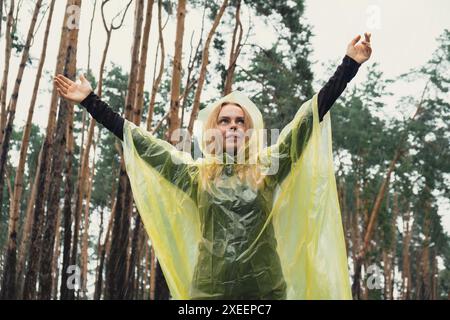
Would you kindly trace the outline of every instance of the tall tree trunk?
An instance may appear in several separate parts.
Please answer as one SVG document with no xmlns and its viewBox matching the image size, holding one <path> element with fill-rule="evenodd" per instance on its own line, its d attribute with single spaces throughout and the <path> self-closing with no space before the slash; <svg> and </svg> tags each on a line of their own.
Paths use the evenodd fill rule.
<svg viewBox="0 0 450 320">
<path fill-rule="evenodd" d="M 151 245 L 150 248 L 150 262 L 151 260 L 150 267 L 150 295 L 149 299 L 151 300 L 155 300 L 156 282 L 156 259 L 153 247 L 153 245 Z"/>
<path fill-rule="evenodd" d="M 14 12 L 15 0 L 10 0 L 10 9 L 8 15 L 5 36 L 5 46 L 4 67 L 1 87 L 0 92 L 0 103 L 1 107 L 0 122 L 0 146 L 3 139 L 3 137 L 7 119 L 6 101 L 8 78 L 9 72 L 10 60 L 12 48 L 12 31 L 14 19 Z"/>
<path fill-rule="evenodd" d="M 162 30 L 162 21 L 161 12 L 162 7 L 161 0 L 158 0 L 158 29 L 159 39 L 158 43 L 159 47 L 157 49 L 161 48 L 161 59 L 159 68 L 158 75 L 154 80 L 152 85 L 151 96 L 149 105 L 149 109 L 147 119 L 147 130 L 149 131 L 151 130 L 155 103 L 156 99 L 156 95 L 158 91 L 161 81 L 164 69 L 165 54 L 164 41 Z M 158 49 L 155 56 L 155 65 L 154 69 L 156 73 L 156 63 L 158 55 Z"/>
<path fill-rule="evenodd" d="M 403 218 L 403 235 L 402 258 L 402 296 L 401 294 L 403 300 L 408 300 L 412 297 L 410 295 L 411 289 L 411 284 L 410 261 L 410 254 L 409 249 L 412 236 L 412 223 L 410 223 L 411 219 L 411 213 L 409 208 Z"/>
<path fill-rule="evenodd" d="M 148 46 L 150 32 L 150 28 L 152 19 L 153 0 L 148 0 L 147 5 L 146 15 L 140 54 L 140 59 L 137 77 L 136 88 L 136 94 L 133 111 L 133 122 L 138 125 L 140 124 L 144 100 L 143 94 L 145 81 L 145 74 L 147 62 Z M 134 285 L 136 277 L 135 271 L 135 267 L 137 263 L 137 249 L 141 226 L 141 221 L 138 213 L 135 218 L 135 225 L 132 237 L 130 259 L 128 267 L 128 287 L 127 292 L 128 298 L 132 298 L 134 294 Z"/>
<path fill-rule="evenodd" d="M 100 300 L 102 294 L 103 288 L 103 273 L 107 251 L 108 246 L 109 246 L 113 221 L 114 216 L 113 216 L 112 212 L 114 212 L 115 202 L 113 206 L 112 206 L 110 219 L 108 224 L 107 231 L 105 235 L 105 239 L 104 243 L 99 249 L 99 253 L 100 259 L 98 267 L 97 276 L 94 295 L 94 300 Z"/>
<path fill-rule="evenodd" d="M 188 127 L 188 131 L 190 136 L 192 136 L 194 122 L 197 118 L 200 106 L 200 100 L 203 87 L 206 76 L 207 66 L 209 62 L 209 50 L 210 44 L 222 17 L 225 10 L 228 4 L 228 0 L 224 0 L 215 18 L 212 26 L 207 38 L 202 55 L 202 63 L 201 67 L 198 81 L 193 104 L 192 111 Z"/>
<path fill-rule="evenodd" d="M 141 47 L 140 54 L 140 61 L 138 71 L 137 82 L 136 95 L 134 103 L 134 110 L 133 120 L 135 124 L 140 124 L 141 120 L 142 113 L 144 101 L 143 92 L 144 94 L 145 75 L 147 63 L 148 47 L 149 38 L 150 34 L 150 30 L 152 19 L 152 15 L 154 0 L 148 0 L 147 3 L 145 22 Z"/>
<path fill-rule="evenodd" d="M 241 43 L 243 32 L 242 24 L 240 18 L 241 0 L 239 0 L 236 5 L 236 12 L 235 17 L 236 21 L 235 26 L 233 33 L 232 42 L 230 52 L 229 61 L 229 65 L 227 69 L 226 78 L 224 87 L 223 96 L 229 94 L 232 90 L 233 79 L 235 71 L 236 66 L 236 62 L 241 50 Z M 236 44 L 236 35 L 239 29 L 239 34 L 238 39 Z"/>
<path fill-rule="evenodd" d="M 3 15 L 3 10 L 4 0 L 0 0 L 0 18 L 1 16 L 0 23 L 0 39 L 1 37 L 2 31 Z"/>
<path fill-rule="evenodd" d="M 355 192 L 354 190 L 355 198 L 355 210 L 352 216 L 352 227 L 351 231 L 352 239 L 352 255 L 354 270 L 353 282 L 352 287 L 352 294 L 354 299 L 360 299 L 361 295 L 361 269 L 360 262 L 358 258 L 358 254 L 360 246 L 360 240 L 361 234 L 359 228 L 359 216 L 361 211 L 360 188 L 360 184 L 358 179 L 355 184 Z"/>
<path fill-rule="evenodd" d="M 7 282 L 12 281 L 9 286 L 15 291 L 10 294 L 16 297 L 17 289 L 16 283 L 17 279 L 16 270 L 22 270 L 22 268 L 16 268 L 17 245 L 17 241 L 16 237 L 17 233 L 17 222 L 19 218 L 19 209 L 23 186 L 23 179 L 25 164 L 31 131 L 32 119 L 41 77 L 46 55 L 49 32 L 53 15 L 55 0 L 52 0 L 46 27 L 42 48 L 32 96 L 26 122 L 24 129 L 19 156 L 19 162 L 16 171 L 14 186 L 14 192 L 10 209 L 10 225 L 8 250 L 7 257 L 11 257 L 11 259 L 6 261 L 4 279 L 11 277 Z M 29 228 L 31 221 L 27 209 L 26 229 L 27 235 L 29 232 Z"/>
<path fill-rule="evenodd" d="M 4 176 L 8 155 L 9 145 L 12 133 L 14 119 L 20 87 L 27 60 L 29 59 L 29 52 L 38 15 L 42 4 L 42 0 L 37 0 L 34 10 L 22 56 L 13 92 L 11 96 L 9 114 L 1 146 L 0 165 L 0 211 L 3 205 L 2 201 L 3 199 Z M 10 211 L 10 214 L 8 226 L 8 242 L 6 258 L 3 276 L 2 288 L 0 296 L 3 299 L 16 299 L 16 265 L 17 225 L 19 217 L 18 213 L 14 213 L 14 211 Z"/>
<path fill-rule="evenodd" d="M 179 111 L 180 103 L 179 99 L 181 90 L 180 86 L 181 84 L 182 57 L 184 30 L 186 11 L 186 0 L 178 0 L 176 33 L 175 38 L 175 51 L 173 59 L 173 66 L 171 82 L 171 90 L 170 111 L 168 119 L 169 128 L 167 132 L 167 140 L 172 144 L 178 143 L 177 139 L 172 139 L 172 133 L 180 127 Z"/>
<path fill-rule="evenodd" d="M 65 149 L 68 151 L 66 155 L 67 159 L 66 171 L 68 179 L 71 180 L 72 163 L 73 153 L 72 141 L 74 105 L 65 99 L 60 101 L 60 105 L 54 142 L 52 146 L 52 166 L 51 171 L 52 177 L 49 190 L 49 196 L 47 204 L 47 213 L 45 223 L 44 237 L 43 240 L 45 244 L 42 248 L 39 280 L 40 284 L 39 298 L 47 300 L 51 298 L 51 263 L 54 250 L 54 246 L 56 219 L 60 198 L 60 190 L 62 177 L 64 154 L 64 150 L 66 146 L 66 139 L 68 139 L 70 148 Z M 65 64 L 65 76 L 70 79 L 76 80 L 76 58 L 79 28 L 72 28 L 69 32 L 69 38 Z M 69 202 L 72 195 L 72 187 L 69 181 L 69 190 L 66 189 L 66 196 Z M 73 0 L 73 4 L 79 8 L 81 5 L 81 0 Z M 63 272 L 68 272 L 64 269 Z"/>
<path fill-rule="evenodd" d="M 391 175 L 393 173 L 395 166 L 397 162 L 400 158 L 402 154 L 402 150 L 397 149 L 395 153 L 394 157 L 391 162 L 377 194 L 374 205 L 371 211 L 362 246 L 356 257 L 354 269 L 355 269 L 355 275 L 352 286 L 353 296 L 355 297 L 360 290 L 360 280 L 361 270 L 362 264 L 369 249 L 370 243 L 375 226 L 376 220 L 380 210 L 383 199 L 388 188 Z"/>
<path fill-rule="evenodd" d="M 50 177 L 48 172 L 51 160 L 50 156 L 50 150 L 53 143 L 53 138 L 56 122 L 56 117 L 58 98 L 56 90 L 53 90 L 52 95 L 45 137 L 38 166 L 40 174 L 36 177 L 38 179 L 37 186 L 41 196 L 35 198 L 35 202 L 33 218 L 33 224 L 31 236 L 30 250 L 25 278 L 23 297 L 25 299 L 35 299 L 36 288 L 42 239 L 41 234 L 41 225 L 43 221 L 44 207 L 49 188 Z M 63 71 L 67 48 L 68 35 L 69 29 L 67 24 L 69 16 L 67 12 L 70 6 L 74 4 L 76 0 L 67 0 L 61 33 L 59 50 L 55 70 L 55 76 Z M 62 273 L 64 276 L 64 269 Z"/>
<path fill-rule="evenodd" d="M 81 290 L 83 299 L 87 299 L 87 287 L 88 265 L 89 261 L 88 260 L 89 238 L 89 207 L 91 196 L 92 184 L 95 172 L 95 151 L 96 147 L 95 142 L 93 150 L 94 156 L 92 162 L 92 167 L 89 179 L 87 181 L 88 185 L 86 199 L 84 217 L 84 229 L 82 241 L 82 248 L 81 253 L 82 260 L 81 267 L 82 265 L 81 282 Z"/>
<path fill-rule="evenodd" d="M 14 86 L 9 103 L 9 109 L 8 116 L 2 140 L 0 155 L 0 195 L 3 195 L 4 179 L 5 170 L 8 157 L 9 146 L 12 134 L 14 120 L 15 118 L 15 113 L 22 80 L 26 65 L 29 58 L 29 53 L 32 42 L 34 36 L 35 28 L 40 9 L 42 5 L 42 0 L 37 0 L 30 24 L 19 67 Z M 0 210 L 2 207 L 3 196 L 0 196 Z"/>
<path fill-rule="evenodd" d="M 25 221 L 22 233 L 18 255 L 17 274 L 18 283 L 17 285 L 18 291 L 17 298 L 22 300 L 23 296 L 24 278 L 25 262 L 28 255 L 29 249 L 29 243 L 31 231 L 33 220 L 33 206 L 35 201 L 37 190 L 37 185 L 39 178 L 39 165 L 37 168 L 34 180 L 32 183 L 31 192 L 28 200 L 27 205 L 25 216 Z M 42 147 L 39 154 L 39 160 L 41 157 Z"/>
<path fill-rule="evenodd" d="M 69 117 L 67 134 L 66 153 L 65 181 L 64 204 L 63 212 L 64 220 L 64 246 L 62 270 L 68 270 L 68 261 L 70 252 L 71 240 L 72 204 L 73 185 L 72 178 L 72 162 L 74 146 L 73 130 L 72 126 L 73 120 L 73 108 L 71 108 Z M 61 299 L 67 299 L 67 272 L 63 272 L 63 278 L 61 282 L 61 289 L 64 288 L 65 292 L 64 293 L 61 291 Z M 76 263 L 71 264 L 76 266 Z"/>
<path fill-rule="evenodd" d="M 57 216 L 57 221 L 56 230 L 57 230 L 55 242 L 55 251 L 53 256 L 52 267 L 52 297 L 55 301 L 57 299 L 58 289 L 59 270 L 58 265 L 58 260 L 60 255 L 61 243 L 61 234 L 60 230 L 61 222 L 61 207 L 58 208 L 59 212 Z"/>
<path fill-rule="evenodd" d="M 107 266 L 106 299 L 124 299 L 126 295 L 128 272 L 126 264 L 128 253 L 130 225 L 130 218 L 133 201 L 132 194 L 124 163 L 123 156 L 121 162 L 120 173 L 114 214 L 114 222 L 111 243 L 111 252 L 108 261 Z M 131 69 L 128 81 L 128 87 L 125 105 L 125 118 L 132 121 L 134 104 L 136 95 L 136 86 L 139 58 L 139 51 L 142 34 L 144 4 L 143 0 L 136 0 L 135 14 L 134 37 L 131 58 L 132 56 Z"/>
<path fill-rule="evenodd" d="M 420 295 L 420 299 L 424 299 L 427 300 L 431 299 L 432 292 L 431 287 L 430 256 L 430 250 L 431 238 L 430 234 L 431 224 L 431 217 L 430 219 L 431 211 L 431 207 L 428 199 L 425 204 L 424 213 L 423 230 L 424 238 L 422 244 L 422 250 L 420 262 L 421 267 L 418 271 L 421 284 L 420 288 L 418 291 Z"/>
</svg>

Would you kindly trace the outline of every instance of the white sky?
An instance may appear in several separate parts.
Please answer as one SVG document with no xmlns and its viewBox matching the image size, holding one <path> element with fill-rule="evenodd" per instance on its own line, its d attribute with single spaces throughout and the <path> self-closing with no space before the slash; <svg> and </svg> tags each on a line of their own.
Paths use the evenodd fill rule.
<svg viewBox="0 0 450 320">
<path fill-rule="evenodd" d="M 347 44 L 357 34 L 363 34 L 365 30 L 372 32 L 373 55 L 370 61 L 362 67 L 350 86 L 365 80 L 367 65 L 376 61 L 387 77 L 393 77 L 425 63 L 437 46 L 436 39 L 446 27 L 450 30 L 450 0 L 416 0 L 412 1 L 400 0 L 391 1 L 385 0 L 307 0 L 305 18 L 312 25 L 314 34 L 312 41 L 313 52 L 312 60 L 317 62 L 313 67 L 316 82 L 325 80 L 329 76 L 325 68 L 330 62 L 339 60 L 344 56 Z M 33 121 L 44 129 L 47 123 L 49 95 L 47 91 L 51 89 L 54 70 L 64 9 L 65 1 L 57 1 L 51 32 L 51 36 L 44 69 L 49 74 L 44 74 Z M 129 70 L 133 23 L 134 6 L 132 5 L 126 17 L 124 27 L 113 34 L 106 66 L 109 67 L 111 62 L 122 66 L 124 70 Z M 32 70 L 28 66 L 25 71 L 16 114 L 16 125 L 23 124 L 27 113 L 34 83 L 37 61 L 35 60 Z M 87 63 L 87 41 L 93 0 L 84 0 L 81 12 L 78 67 L 86 69 Z M 97 75 L 106 35 L 101 20 L 98 1 L 93 34 L 91 65 Z M 252 20 L 256 26 L 251 42 L 256 42 L 265 47 L 276 38 L 275 30 L 253 17 Z M 157 10 L 155 5 L 150 40 L 146 90 L 150 91 L 157 39 L 156 16 Z M 190 36 L 193 28 L 199 29 L 201 18 L 201 12 L 195 12 L 188 6 L 184 44 L 184 48 L 189 48 Z M 170 20 L 164 32 L 166 52 L 172 56 L 174 49 L 175 22 Z M 22 13 L 19 28 L 22 38 L 26 36 L 33 4 L 29 1 L 24 1 L 24 8 L 27 8 L 28 14 Z M 41 45 L 46 21 L 46 16 L 42 23 L 31 50 L 31 56 L 36 59 L 40 56 Z M 450 233 L 450 201 L 444 199 L 439 211 L 443 217 L 446 230 Z M 417 93 L 421 86 L 412 84 L 395 87 L 396 96 L 409 93 Z M 8 93 L 10 93 L 17 72 L 18 58 L 14 57 L 11 63 Z M 113 15 L 124 6 L 127 1 L 113 0 L 108 8 L 109 17 Z M 206 88 L 203 98 L 211 98 L 218 94 L 214 89 Z M 248 14 L 244 11 L 242 15 L 244 31 L 248 28 Z M 4 36 L 0 42 L 1 58 L 4 53 Z M 387 112 L 395 112 L 395 105 L 390 105 Z M 185 51 L 184 59 L 188 59 L 189 51 Z M 0 62 L 0 70 L 3 70 L 3 57 Z M 209 23 L 205 27 L 205 32 L 209 31 Z M 319 89 L 315 83 L 315 90 Z M 245 64 L 245 60 L 239 63 Z"/>
</svg>

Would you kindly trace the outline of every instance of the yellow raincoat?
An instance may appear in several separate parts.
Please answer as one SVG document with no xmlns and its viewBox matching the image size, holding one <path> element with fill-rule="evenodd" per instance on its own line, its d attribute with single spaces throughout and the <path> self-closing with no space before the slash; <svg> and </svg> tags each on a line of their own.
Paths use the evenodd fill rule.
<svg viewBox="0 0 450 320">
<path fill-rule="evenodd" d="M 346 251 L 333 165 L 330 113 L 320 123 L 316 94 L 299 108 L 293 119 L 281 132 L 275 144 L 264 149 L 259 133 L 249 139 L 258 145 L 257 153 L 258 165 L 271 166 L 276 163 L 276 172 L 265 176 L 264 187 L 255 190 L 235 175 L 232 164 L 224 164 L 221 179 L 208 190 L 204 190 L 199 182 L 202 166 L 208 165 L 209 156 L 200 142 L 200 146 L 205 156 L 194 160 L 189 152 L 181 151 L 167 142 L 157 138 L 129 121 L 125 120 L 123 146 L 125 163 L 135 201 L 169 287 L 173 299 L 351 299 Z M 210 112 L 219 104 L 225 101 L 237 103 L 246 108 L 252 118 L 255 129 L 263 129 L 262 112 L 241 92 L 236 90 L 209 105 L 199 113 L 194 129 L 198 141 L 203 141 L 203 125 Z"/>
</svg>

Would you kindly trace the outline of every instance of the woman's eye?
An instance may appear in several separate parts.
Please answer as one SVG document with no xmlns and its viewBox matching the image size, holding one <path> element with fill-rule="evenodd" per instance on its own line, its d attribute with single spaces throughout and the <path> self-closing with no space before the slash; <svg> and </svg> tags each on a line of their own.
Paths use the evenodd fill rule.
<svg viewBox="0 0 450 320">
<path fill-rule="evenodd" d="M 237 121 L 241 123 L 242 123 L 243 125 L 244 121 L 245 120 L 241 119 Z"/>
</svg>

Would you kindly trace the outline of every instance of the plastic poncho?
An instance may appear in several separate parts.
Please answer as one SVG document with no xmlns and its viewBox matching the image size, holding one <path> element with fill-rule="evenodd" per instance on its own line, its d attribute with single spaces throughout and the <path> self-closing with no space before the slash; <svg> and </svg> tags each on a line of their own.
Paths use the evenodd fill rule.
<svg viewBox="0 0 450 320">
<path fill-rule="evenodd" d="M 208 165 L 208 156 L 194 160 L 189 152 L 182 151 L 167 142 L 156 137 L 129 121 L 125 121 L 123 146 L 125 163 L 135 202 L 165 277 L 173 299 L 351 299 L 346 250 L 336 187 L 333 164 L 330 113 L 324 116 L 323 121 L 319 122 L 316 93 L 313 98 L 302 104 L 292 120 L 281 132 L 275 144 L 258 149 L 258 159 L 277 161 L 279 167 L 275 174 L 267 174 L 264 187 L 256 190 L 240 180 L 233 170 L 233 165 L 225 164 L 220 180 L 214 183 L 211 189 L 206 190 L 200 185 L 201 166 Z M 256 128 L 263 128 L 262 116 L 258 108 L 241 92 L 236 90 L 209 105 L 199 113 L 194 131 L 201 142 L 203 122 L 214 107 L 225 101 L 238 103 L 249 112 Z"/>
</svg>

